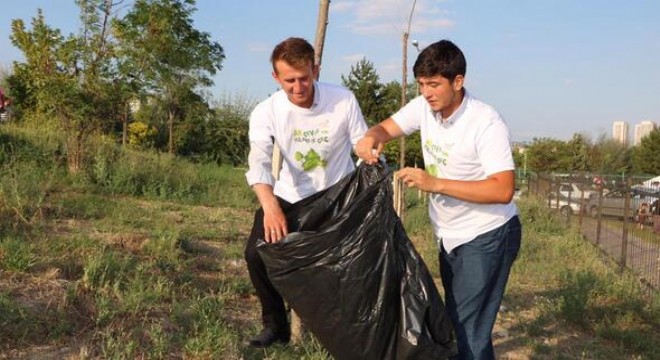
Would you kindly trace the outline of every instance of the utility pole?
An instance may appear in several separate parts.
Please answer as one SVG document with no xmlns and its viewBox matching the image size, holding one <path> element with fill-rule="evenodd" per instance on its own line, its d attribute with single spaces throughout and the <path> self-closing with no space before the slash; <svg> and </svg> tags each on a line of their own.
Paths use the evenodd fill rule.
<svg viewBox="0 0 660 360">
<path fill-rule="evenodd" d="M 319 0 L 319 12 L 318 16 L 317 23 L 316 37 L 314 45 L 315 53 L 315 64 L 320 67 L 322 60 L 322 58 L 325 36 L 328 23 L 328 16 L 329 10 L 330 0 Z M 317 76 L 317 81 L 320 74 L 320 70 Z"/>
<path fill-rule="evenodd" d="M 412 6 L 411 11 L 408 18 L 406 31 L 403 33 L 402 44 L 403 55 L 402 74 L 402 82 L 401 107 L 405 106 L 407 102 L 407 49 L 412 17 L 413 15 L 416 4 L 416 0 L 414 0 Z M 401 137 L 399 145 L 400 154 L 399 163 L 399 167 L 402 168 L 405 166 L 405 137 Z"/>
<path fill-rule="evenodd" d="M 411 11 L 408 18 L 406 31 L 403 33 L 402 42 L 403 59 L 402 70 L 402 81 L 401 108 L 407 103 L 407 53 L 408 41 L 410 32 L 411 22 L 417 0 L 413 0 Z M 405 208 L 405 188 L 398 178 L 394 181 L 397 182 L 395 188 L 397 189 L 394 198 L 394 204 L 395 210 L 403 222 L 405 216 L 404 212 Z M 405 168 L 405 137 L 401 136 L 399 142 L 399 149 L 400 153 L 399 162 L 399 169 Z"/>
</svg>

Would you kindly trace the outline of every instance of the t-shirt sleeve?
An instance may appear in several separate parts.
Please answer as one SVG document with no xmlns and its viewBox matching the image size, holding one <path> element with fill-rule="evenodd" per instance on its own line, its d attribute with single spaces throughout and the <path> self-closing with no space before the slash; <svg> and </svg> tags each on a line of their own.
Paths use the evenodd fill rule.
<svg viewBox="0 0 660 360">
<path fill-rule="evenodd" d="M 249 168 L 246 174 L 247 181 L 250 186 L 259 183 L 268 184 L 274 187 L 275 179 L 272 174 L 272 160 L 274 137 L 274 132 L 272 116 L 268 115 L 262 104 L 254 109 L 250 116 L 249 123 L 249 137 L 250 149 L 248 157 L 248 164 Z"/>
<path fill-rule="evenodd" d="M 476 143 L 478 152 L 484 171 L 487 176 L 500 172 L 510 170 L 514 170 L 515 166 L 514 164 L 510 142 L 510 136 L 508 128 L 502 118 L 496 113 L 491 115 L 483 129 L 477 135 Z"/>
<path fill-rule="evenodd" d="M 368 128 L 358 103 L 354 95 L 351 92 L 348 102 L 347 114 L 348 120 L 348 127 L 350 138 L 351 143 L 353 146 L 361 139 Z"/>
<path fill-rule="evenodd" d="M 396 112 L 391 117 L 404 134 L 408 135 L 420 129 L 422 118 L 424 114 L 424 108 L 425 100 L 422 96 L 418 96 Z"/>
</svg>

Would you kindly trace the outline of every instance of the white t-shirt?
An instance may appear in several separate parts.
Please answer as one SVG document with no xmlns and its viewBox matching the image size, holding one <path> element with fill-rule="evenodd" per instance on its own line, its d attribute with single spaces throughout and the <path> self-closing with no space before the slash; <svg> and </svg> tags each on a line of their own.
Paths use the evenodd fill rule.
<svg viewBox="0 0 660 360">
<path fill-rule="evenodd" d="M 421 95 L 414 99 L 391 117 L 406 135 L 417 130 L 421 130 L 421 140 L 426 170 L 433 176 L 446 179 L 470 181 L 486 179 L 488 175 L 514 169 L 514 165 L 507 126 L 496 110 L 473 97 L 466 90 L 462 105 L 443 123 L 440 113 L 435 113 Z M 479 235 L 501 226 L 518 213 L 513 201 L 508 204 L 481 204 L 464 201 L 446 195 L 432 194 L 429 204 L 429 212 L 435 235 L 440 245 L 440 240 L 447 252 L 472 240 Z"/>
<path fill-rule="evenodd" d="M 314 101 L 311 108 L 301 108 L 291 103 L 282 89 L 278 91 L 256 106 L 250 117 L 249 133 L 250 149 L 248 160 L 249 169 L 246 174 L 247 181 L 250 186 L 259 183 L 274 185 L 274 194 L 291 203 L 298 201 L 333 185 L 356 169 L 351 154 L 354 145 L 363 135 L 367 127 L 358 104 L 352 92 L 340 86 L 316 82 L 314 86 Z M 283 157 L 282 168 L 277 182 L 272 175 L 272 161 L 273 139 L 280 149 Z"/>
</svg>

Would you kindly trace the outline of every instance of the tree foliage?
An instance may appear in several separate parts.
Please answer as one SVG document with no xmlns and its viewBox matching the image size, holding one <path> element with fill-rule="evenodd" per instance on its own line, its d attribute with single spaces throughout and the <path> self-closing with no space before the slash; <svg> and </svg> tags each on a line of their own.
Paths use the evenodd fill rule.
<svg viewBox="0 0 660 360">
<path fill-rule="evenodd" d="M 585 135 L 575 134 L 571 140 L 565 141 L 548 138 L 534 139 L 533 143 L 526 149 L 527 166 L 528 170 L 539 172 L 561 172 L 565 173 L 586 172 L 608 175 L 634 172 L 640 174 L 644 173 L 653 174 L 653 166 L 658 166 L 657 156 L 638 156 L 643 153 L 653 154 L 652 147 L 656 146 L 655 152 L 660 151 L 652 138 L 645 143 L 647 147 L 642 151 L 643 145 L 632 148 L 627 148 L 617 141 L 602 135 L 596 143 L 592 143 Z M 520 154 L 514 154 L 518 165 L 522 158 Z"/>
<path fill-rule="evenodd" d="M 194 0 L 137 0 L 133 7 L 123 19 L 115 21 L 116 35 L 120 44 L 119 54 L 121 59 L 122 71 L 126 76 L 138 79 L 148 95 L 162 102 L 167 112 L 168 150 L 173 154 L 175 150 L 175 122 L 185 118 L 187 105 L 182 103 L 183 98 L 198 102 L 203 102 L 201 96 L 195 97 L 189 94 L 201 87 L 207 87 L 213 84 L 211 76 L 221 69 L 221 65 L 225 57 L 223 48 L 216 42 L 211 41 L 210 34 L 200 31 L 194 27 L 192 15 L 196 9 Z"/>
<path fill-rule="evenodd" d="M 355 66 L 351 66 L 351 70 L 347 77 L 342 74 L 342 84 L 354 93 L 369 126 L 373 126 L 395 113 L 401 106 L 401 96 L 402 88 L 400 82 L 394 81 L 383 84 L 379 82 L 379 76 L 373 64 L 363 57 Z M 406 148 L 405 161 L 407 166 L 423 166 L 422 155 L 419 132 L 406 137 Z M 388 163 L 393 164 L 399 164 L 399 142 L 391 142 L 386 145 L 383 153 Z M 407 99 L 413 99 L 416 95 L 415 86 L 408 86 Z"/>
<path fill-rule="evenodd" d="M 527 150 L 527 161 L 528 169 L 539 172 L 563 172 L 567 171 L 567 164 L 569 163 L 568 152 L 564 142 L 560 140 L 549 138 L 535 138 Z"/>
<path fill-rule="evenodd" d="M 81 13 L 81 33 L 77 35 L 62 36 L 59 30 L 48 26 L 40 9 L 32 21 L 32 27 L 29 31 L 22 20 L 12 20 L 12 44 L 22 51 L 26 62 L 14 64 L 14 73 L 9 81 L 19 109 L 31 109 L 38 119 L 55 118 L 67 135 L 66 149 L 69 171 L 76 173 L 82 168 L 85 154 L 85 145 L 89 136 L 101 127 L 101 122 L 113 112 L 111 93 L 107 89 L 110 77 L 110 47 L 108 42 L 109 32 L 108 22 L 111 16 L 112 2 L 107 0 L 77 0 Z"/>
<path fill-rule="evenodd" d="M 632 153 L 633 167 L 636 173 L 641 173 L 655 176 L 660 175 L 660 128 L 656 128 L 646 136 L 642 138 L 640 144 L 636 147 L 634 149 Z"/>
<path fill-rule="evenodd" d="M 357 99 L 365 119 L 369 126 L 373 126 L 383 119 L 382 103 L 384 102 L 383 86 L 379 81 L 379 77 L 373 64 L 365 58 L 362 58 L 355 66 L 351 66 L 351 70 L 348 76 L 341 75 L 342 84 L 353 92 Z"/>
<path fill-rule="evenodd" d="M 592 149 L 590 160 L 593 165 L 593 172 L 604 174 L 613 174 L 630 173 L 632 169 L 631 156 L 632 151 L 618 141 L 603 135 L 602 135 Z"/>
</svg>

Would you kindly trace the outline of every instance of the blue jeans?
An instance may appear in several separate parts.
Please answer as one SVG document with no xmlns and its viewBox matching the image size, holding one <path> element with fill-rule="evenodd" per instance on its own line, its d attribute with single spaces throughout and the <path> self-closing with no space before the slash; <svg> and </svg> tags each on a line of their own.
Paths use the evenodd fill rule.
<svg viewBox="0 0 660 360">
<path fill-rule="evenodd" d="M 521 244 L 521 225 L 518 216 L 515 216 L 498 228 L 480 235 L 470 242 L 455 248 L 449 255 L 442 246 L 439 257 L 441 276 L 445 293 L 446 308 L 455 328 L 459 353 L 457 359 L 495 359 L 491 335 L 512 265 L 518 254 Z"/>
</svg>

